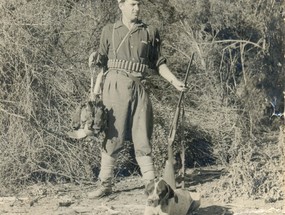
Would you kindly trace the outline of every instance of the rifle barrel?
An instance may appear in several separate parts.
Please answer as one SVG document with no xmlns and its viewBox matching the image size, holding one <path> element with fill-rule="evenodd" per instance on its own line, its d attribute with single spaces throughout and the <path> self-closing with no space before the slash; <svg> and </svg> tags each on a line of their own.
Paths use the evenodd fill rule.
<svg viewBox="0 0 285 215">
<path fill-rule="evenodd" d="M 180 108 L 184 93 L 185 92 L 181 91 L 180 94 L 178 102 L 174 116 L 174 117 L 170 130 L 169 137 L 168 135 L 169 140 L 170 140 L 168 144 L 171 145 L 173 143 L 177 128 L 178 124 L 179 117 L 180 113 Z M 187 82 L 190 71 L 190 68 L 192 64 L 194 56 L 194 52 L 191 56 L 190 60 L 188 64 L 184 81 L 185 87 L 187 84 Z"/>
</svg>

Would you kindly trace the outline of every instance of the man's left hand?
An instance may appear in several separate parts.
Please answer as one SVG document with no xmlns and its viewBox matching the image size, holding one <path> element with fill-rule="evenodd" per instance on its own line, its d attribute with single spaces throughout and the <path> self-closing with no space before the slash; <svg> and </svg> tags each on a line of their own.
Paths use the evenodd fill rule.
<svg viewBox="0 0 285 215">
<path fill-rule="evenodd" d="M 182 82 L 178 80 L 174 81 L 173 80 L 172 84 L 178 91 L 185 92 L 189 90 L 189 88 Z"/>
</svg>

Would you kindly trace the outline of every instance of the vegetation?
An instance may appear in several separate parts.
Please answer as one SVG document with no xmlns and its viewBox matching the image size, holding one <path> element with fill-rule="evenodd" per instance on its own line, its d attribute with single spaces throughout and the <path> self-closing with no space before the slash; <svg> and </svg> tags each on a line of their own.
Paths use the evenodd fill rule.
<svg viewBox="0 0 285 215">
<path fill-rule="evenodd" d="M 184 132 L 178 132 L 175 151 L 179 151 L 181 147 L 181 138 L 185 138 L 187 167 L 211 165 L 219 165 L 226 169 L 226 173 L 219 181 L 220 185 L 214 188 L 224 193 L 224 197 L 227 201 L 239 196 L 255 198 L 266 197 L 269 202 L 283 199 L 284 195 L 282 189 L 284 166 L 284 138 L 280 118 L 272 115 L 270 102 L 276 97 L 277 101 L 276 111 L 283 111 L 284 69 L 284 22 L 281 16 L 283 1 L 227 0 L 186 0 L 161 1 L 143 0 L 142 13 L 145 21 L 159 28 L 163 42 L 162 52 L 167 57 L 169 67 L 183 80 L 189 57 L 194 52 L 195 58 L 189 79 L 190 90 L 186 95 L 184 103 L 185 117 Z M 92 182 L 98 175 L 101 137 L 80 141 L 68 139 L 65 134 L 70 128 L 70 115 L 78 103 L 88 99 L 90 84 L 90 72 L 87 64 L 90 53 L 98 48 L 101 30 L 103 26 L 119 17 L 119 12 L 113 0 L 49 0 L 3 0 L 0 4 L 0 113 L 0 138 L 0 190 L 13 191 L 30 183 L 41 181 L 50 181 L 54 182 L 69 181 L 80 183 Z M 155 129 L 153 137 L 155 164 L 159 175 L 164 166 L 168 130 L 179 94 L 174 88 L 157 76 L 151 76 L 150 81 L 150 93 L 155 111 Z M 125 175 L 134 173 L 136 168 L 131 145 L 127 142 L 116 171 Z"/>
</svg>

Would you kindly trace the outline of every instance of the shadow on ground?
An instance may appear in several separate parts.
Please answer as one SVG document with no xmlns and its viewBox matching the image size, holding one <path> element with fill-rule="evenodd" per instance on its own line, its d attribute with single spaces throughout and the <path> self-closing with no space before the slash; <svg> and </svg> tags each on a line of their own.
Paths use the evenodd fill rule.
<svg viewBox="0 0 285 215">
<path fill-rule="evenodd" d="M 185 173 L 184 177 L 185 187 L 191 187 L 195 186 L 199 184 L 203 184 L 211 182 L 216 179 L 219 179 L 225 172 L 225 170 L 224 169 L 218 170 L 208 170 L 196 169 L 189 173 Z M 177 182 L 180 183 L 183 181 L 183 177 L 178 176 L 176 179 Z"/>
<path fill-rule="evenodd" d="M 196 214 L 199 215 L 231 215 L 235 214 L 231 211 L 230 212 L 230 208 L 226 207 L 213 205 L 214 206 L 210 206 L 203 208 L 199 208 Z"/>
<path fill-rule="evenodd" d="M 227 172 L 223 169 L 197 169 L 190 171 L 186 172 L 184 177 L 185 187 L 188 188 L 193 189 L 194 192 L 196 190 L 194 186 L 201 185 L 206 185 L 207 187 L 207 183 L 213 182 L 214 180 L 218 179 Z M 234 214 L 234 213 L 231 208 L 219 205 L 213 204 L 214 205 L 209 205 L 209 201 L 207 205 L 203 207 L 203 203 L 196 213 L 198 215 L 230 215 Z M 202 201 L 205 200 L 204 198 Z"/>
</svg>

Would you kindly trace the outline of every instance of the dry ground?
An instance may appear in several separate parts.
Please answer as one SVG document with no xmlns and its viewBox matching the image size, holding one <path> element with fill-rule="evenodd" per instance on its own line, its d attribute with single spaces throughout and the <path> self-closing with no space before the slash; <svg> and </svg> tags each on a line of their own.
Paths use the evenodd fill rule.
<svg viewBox="0 0 285 215">
<path fill-rule="evenodd" d="M 91 200 L 86 198 L 88 192 L 96 188 L 94 185 L 85 185 L 63 184 L 62 185 L 42 184 L 34 185 L 27 188 L 16 196 L 0 196 L 0 214 L 9 215 L 24 215 L 28 214 L 37 215 L 73 215 L 77 214 L 88 215 L 108 215 L 112 214 L 129 215 L 136 215 L 143 214 L 146 197 L 145 197 L 140 177 L 134 176 L 115 181 L 114 192 L 111 196 L 96 200 Z M 186 188 L 199 191 L 202 195 L 201 206 L 195 215 L 228 215 L 232 214 L 239 215 L 250 215 L 259 214 L 274 215 L 285 214 L 285 209 L 283 208 L 284 202 L 267 203 L 263 200 L 236 199 L 230 203 L 227 204 L 222 200 L 223 196 L 218 193 L 213 193 L 211 188 L 216 187 L 218 183 L 220 171 L 206 170 L 201 170 L 191 174 L 191 183 L 186 183 Z"/>
</svg>

